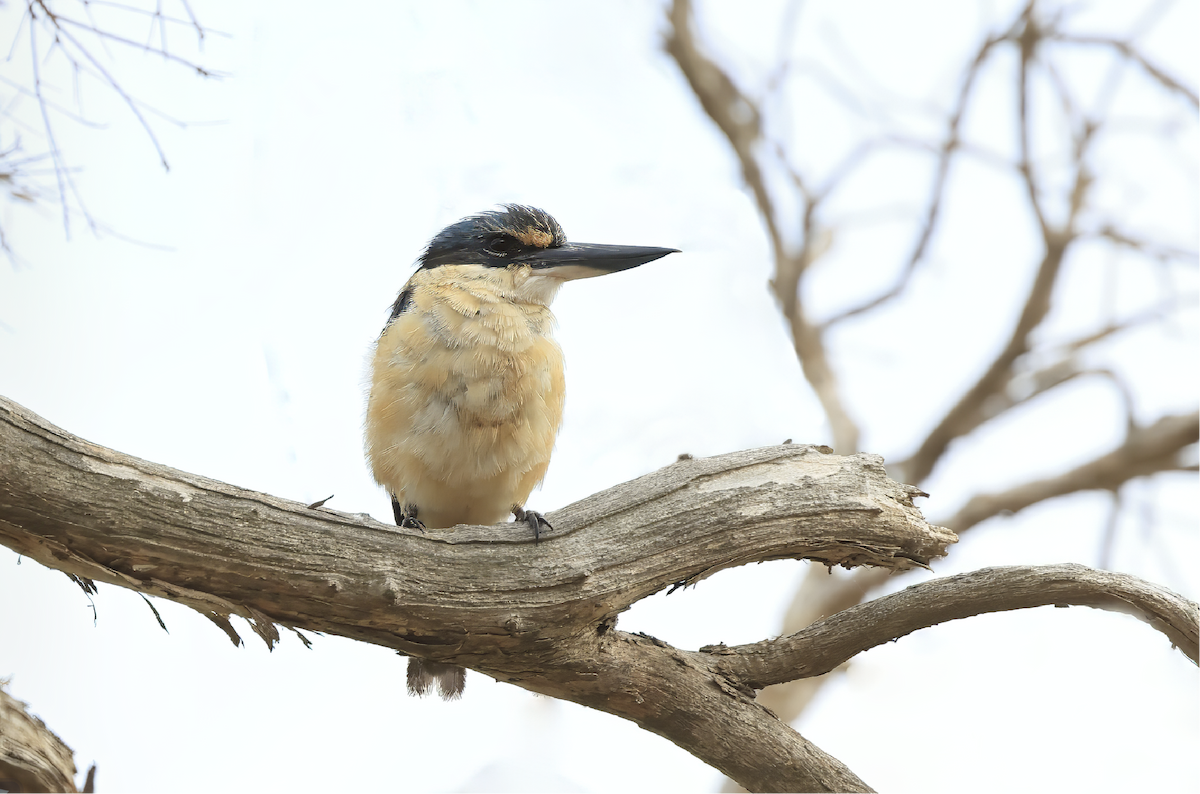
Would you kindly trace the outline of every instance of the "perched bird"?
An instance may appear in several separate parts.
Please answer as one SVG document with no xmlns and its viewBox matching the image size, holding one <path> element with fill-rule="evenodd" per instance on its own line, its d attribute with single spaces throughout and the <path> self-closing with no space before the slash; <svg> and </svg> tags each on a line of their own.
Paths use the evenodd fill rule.
<svg viewBox="0 0 1200 794">
<path fill-rule="evenodd" d="M 569 243 L 560 226 L 547 212 L 527 206 L 504 205 L 504 209 L 475 215 L 448 226 L 434 237 L 419 258 L 419 267 L 398 296 L 375 348 L 365 427 L 366 454 L 376 480 L 390 492 L 396 523 L 412 529 L 446 528 L 459 524 L 494 524 L 511 514 L 532 528 L 535 542 L 549 525 L 539 513 L 525 509 L 526 500 L 545 475 L 562 416 L 565 395 L 562 352 L 550 336 L 554 319 L 548 306 L 564 282 L 633 268 L 677 251 L 669 248 Z M 409 659 L 408 688 L 411 694 L 425 695 L 435 682 L 443 699 L 460 697 L 466 672 L 459 667 L 414 657 Z"/>
</svg>

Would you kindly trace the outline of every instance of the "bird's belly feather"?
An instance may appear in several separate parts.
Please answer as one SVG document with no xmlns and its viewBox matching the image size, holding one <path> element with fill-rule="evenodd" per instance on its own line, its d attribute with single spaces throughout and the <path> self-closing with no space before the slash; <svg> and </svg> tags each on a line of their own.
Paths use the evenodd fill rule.
<svg viewBox="0 0 1200 794">
<path fill-rule="evenodd" d="M 563 381 L 561 352 L 553 340 L 504 315 L 499 323 L 451 314 L 452 323 L 439 315 L 431 329 L 428 318 L 416 313 L 399 317 L 385 331 L 377 346 L 367 420 L 367 449 L 374 476 L 402 502 L 417 505 L 420 519 L 430 527 L 445 527 L 460 523 L 493 523 L 504 519 L 514 505 L 522 505 L 545 473 L 562 416 Z"/>
</svg>

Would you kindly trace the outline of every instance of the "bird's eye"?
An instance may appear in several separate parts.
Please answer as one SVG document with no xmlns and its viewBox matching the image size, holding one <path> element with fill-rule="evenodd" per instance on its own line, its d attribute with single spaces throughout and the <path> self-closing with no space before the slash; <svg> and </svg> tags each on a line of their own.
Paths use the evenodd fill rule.
<svg viewBox="0 0 1200 794">
<path fill-rule="evenodd" d="M 491 237 L 486 244 L 486 250 L 490 253 L 499 256 L 510 256 L 520 251 L 521 245 L 519 241 L 509 235 L 503 234 L 498 234 Z"/>
</svg>

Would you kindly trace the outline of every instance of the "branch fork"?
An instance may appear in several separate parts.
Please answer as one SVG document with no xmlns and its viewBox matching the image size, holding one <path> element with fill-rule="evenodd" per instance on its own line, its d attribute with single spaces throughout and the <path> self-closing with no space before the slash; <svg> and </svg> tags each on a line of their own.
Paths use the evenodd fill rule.
<svg viewBox="0 0 1200 794">
<path fill-rule="evenodd" d="M 426 534 L 242 489 L 108 450 L 71 435 L 9 400 L 0 399 L 0 543 L 51 568 L 188 604 L 216 622 L 237 643 L 230 615 L 243 616 L 270 647 L 279 639 L 277 626 L 339 635 L 478 670 L 521 687 L 613 713 L 667 738 L 752 790 L 869 791 L 847 767 L 815 747 L 756 700 L 755 689 L 828 671 L 860 651 L 938 622 L 1001 609 L 1076 603 L 1138 613 L 1196 660 L 1197 605 L 1133 578 L 1069 567 L 996 569 L 926 583 L 844 612 L 788 637 L 732 648 L 717 646 L 688 651 L 615 628 L 618 615 L 638 600 L 681 581 L 697 582 L 727 567 L 775 559 L 810 559 L 829 566 L 872 566 L 895 571 L 926 567 L 957 540 L 953 532 L 927 523 L 912 501 L 921 491 L 889 480 L 878 455 L 834 456 L 828 448 L 789 444 L 700 459 L 685 459 L 551 513 L 552 531 L 537 543 L 517 525 L 461 526 Z"/>
</svg>

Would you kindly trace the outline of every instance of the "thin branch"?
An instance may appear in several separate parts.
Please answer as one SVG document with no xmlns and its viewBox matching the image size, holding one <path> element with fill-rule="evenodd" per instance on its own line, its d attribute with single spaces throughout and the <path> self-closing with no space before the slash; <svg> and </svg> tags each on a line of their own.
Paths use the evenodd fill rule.
<svg viewBox="0 0 1200 794">
<path fill-rule="evenodd" d="M 695 42 L 690 0 L 674 0 L 668 12 L 669 27 L 665 39 L 665 49 L 673 57 L 704 110 L 728 140 L 741 167 L 743 178 L 754 197 L 766 228 L 775 264 L 772 288 L 792 332 L 793 345 L 805 376 L 819 400 L 829 421 L 836 451 L 847 453 L 857 449 L 860 432 L 842 398 L 837 376 L 831 365 L 821 329 L 809 319 L 798 290 L 799 280 L 826 244 L 815 215 L 819 199 L 808 194 L 798 173 L 792 170 L 791 176 L 800 191 L 802 231 L 799 250 L 793 250 L 784 238 L 776 206 L 767 188 L 763 167 L 758 158 L 757 150 L 772 151 L 764 142 L 760 110 L 738 88 L 729 75 L 703 53 Z"/>
<path fill-rule="evenodd" d="M 150 140 L 164 168 L 169 170 L 167 157 L 147 116 L 155 114 L 180 127 L 185 125 L 136 98 L 125 90 L 114 73 L 91 50 L 98 42 L 104 56 L 110 43 L 157 54 L 167 61 L 182 65 L 205 77 L 217 77 L 215 72 L 168 50 L 165 36 L 167 24 L 186 24 L 196 29 L 198 39 L 202 44 L 205 32 L 185 0 L 180 0 L 189 19 L 176 19 L 163 14 L 161 7 L 152 13 L 122 3 L 82 0 L 85 19 L 59 13 L 51 0 L 25 0 L 18 31 L 27 23 L 32 71 L 32 88 L 16 84 L 4 77 L 0 79 L 16 89 L 18 96 L 31 95 L 37 103 L 42 129 L 37 132 L 45 135 L 52 164 L 64 229 L 69 237 L 72 217 L 77 210 L 93 233 L 100 230 L 86 204 L 59 145 L 51 110 L 88 126 L 99 126 L 82 115 L 81 77 L 93 77 L 112 90 L 125 104 Z M 103 28 L 92 17 L 92 5 L 106 5 L 126 13 L 148 13 L 161 33 L 161 46 L 142 43 Z M 44 67 L 59 53 L 66 63 L 74 90 L 74 101 L 79 113 L 50 100 L 50 86 L 43 73 Z M 18 129 L 29 126 L 13 114 L 13 106 L 0 111 Z M 13 255 L 0 228 L 0 247 Z M 80 40 L 79 31 L 96 36 L 96 42 Z M 39 37 L 39 29 L 51 38 L 47 47 Z M 14 35 L 9 58 L 13 57 L 19 39 Z"/>
<path fill-rule="evenodd" d="M 1197 250 L 1181 248 L 1147 239 L 1142 239 L 1121 231 L 1110 223 L 1102 226 L 1095 232 L 1080 235 L 1084 239 L 1102 239 L 1121 247 L 1140 252 L 1152 258 L 1160 261 L 1177 260 L 1193 263 L 1200 255 Z"/>
<path fill-rule="evenodd" d="M 102 64 L 72 35 L 60 25 L 57 17 L 47 9 L 43 0 L 34 0 L 43 10 L 53 24 L 56 32 L 56 36 L 60 36 L 75 47 L 80 53 L 122 99 L 133 114 L 151 141 L 165 170 L 170 170 L 165 154 L 153 130 L 143 115 L 138 103 L 126 92 Z"/>
<path fill-rule="evenodd" d="M 49 108 L 69 118 L 76 123 L 95 129 L 105 129 L 107 125 L 100 122 L 94 122 L 74 112 L 65 106 L 48 100 L 44 100 Z M 0 81 L 20 94 L 36 99 L 38 93 L 0 74 Z M 24 124 L 6 109 L 0 112 L 6 119 L 28 131 L 32 132 L 33 128 Z"/>
<path fill-rule="evenodd" d="M 86 0 L 86 6 L 97 6 L 113 8 L 133 14 L 151 17 L 157 20 L 190 27 L 196 26 L 194 16 L 190 19 L 185 19 L 163 14 L 161 10 L 161 3 L 152 11 L 125 3 L 115 2 L 111 0 Z M 198 32 L 199 37 L 203 38 L 204 32 L 202 28 Z"/>
<path fill-rule="evenodd" d="M 1030 133 L 1032 121 L 1029 109 L 1030 89 L 1029 73 L 1036 56 L 1037 48 L 1042 38 L 1041 28 L 1035 20 L 1033 12 L 1035 0 L 1030 0 L 1020 16 L 1023 26 L 1018 41 L 1020 48 L 1017 95 L 1018 99 L 1018 130 L 1019 150 L 1018 169 L 1025 185 L 1030 207 L 1039 225 L 1043 238 L 1050 240 L 1051 230 L 1042 208 L 1041 197 L 1032 164 Z"/>
<path fill-rule="evenodd" d="M 1091 569 L 1081 565 L 994 567 L 917 584 L 897 593 L 851 607 L 789 636 L 742 646 L 706 646 L 699 651 L 718 657 L 717 668 L 730 678 L 754 689 L 827 673 L 859 653 L 939 623 L 990 613 L 1047 606 L 1085 606 L 1133 615 L 1161 632 L 1194 663 L 1200 662 L 1200 605 L 1169 590 L 1129 575 Z"/>
<path fill-rule="evenodd" d="M 1033 372 L 1015 374 L 1003 390 L 988 400 L 982 410 L 985 421 L 993 419 L 1020 405 L 1025 404 L 1063 385 L 1084 377 L 1093 376 L 1102 378 L 1108 382 L 1118 394 L 1125 412 L 1127 429 L 1133 427 L 1133 411 L 1134 399 L 1131 389 L 1118 374 L 1109 369 L 1101 367 L 1083 367 L 1073 355 Z"/>
<path fill-rule="evenodd" d="M 72 195 L 83 206 L 81 197 L 66 167 L 53 132 L 53 126 L 50 119 L 42 88 L 37 45 L 37 26 L 33 17 L 32 6 L 30 6 L 30 19 L 29 31 L 34 84 L 34 92 L 37 98 L 54 165 L 55 176 L 62 205 L 64 229 L 69 236 L 70 231 L 67 187 Z"/>
<path fill-rule="evenodd" d="M 1022 168 L 1029 198 L 1041 226 L 1044 246 L 1043 258 L 1008 341 L 984 373 L 928 435 L 911 458 L 897 466 L 907 480 L 920 483 L 929 475 L 951 442 L 972 432 L 995 415 L 987 409 L 989 401 L 1003 394 L 1013 375 L 1013 364 L 1030 349 L 1029 338 L 1048 316 L 1052 305 L 1051 301 L 1068 249 L 1078 238 L 1073 226 L 1084 204 L 1091 177 L 1084 163 L 1085 151 L 1096 128 L 1088 127 L 1076 146 L 1077 167 L 1068 216 L 1062 229 L 1055 229 L 1049 226 L 1040 207 L 1038 192 L 1028 160 L 1027 144 L 1022 144 Z M 1023 58 L 1021 72 L 1021 135 L 1026 138 L 1029 120 L 1026 116 L 1025 102 L 1027 63 Z"/>
<path fill-rule="evenodd" d="M 157 22 L 159 34 L 159 39 L 163 50 L 167 50 L 167 29 L 165 17 L 162 13 L 162 0 L 157 0 L 151 26 L 147 33 L 147 46 L 151 40 L 154 34 L 154 26 L 153 22 Z"/>
<path fill-rule="evenodd" d="M 126 45 L 132 48 L 162 56 L 165 60 L 185 66 L 204 77 L 218 77 L 218 74 L 182 57 L 172 54 L 164 46 L 155 48 L 99 28 L 89 22 L 84 22 L 59 14 L 54 14 L 46 10 L 47 15 L 57 29 L 62 30 L 62 25 L 67 25 L 81 29 L 93 34 L 102 40 L 107 40 Z M 86 51 L 77 40 L 72 40 L 74 44 L 87 55 Z M 35 0 L 40 7 L 46 8 L 44 0 Z"/>
<path fill-rule="evenodd" d="M 1048 39 L 1064 43 L 1088 46 L 1099 46 L 1113 49 L 1140 66 L 1146 74 L 1166 89 L 1183 97 L 1195 108 L 1200 108 L 1200 97 L 1195 89 L 1184 84 L 1153 63 L 1129 41 L 1107 37 L 1078 35 L 1055 31 L 1047 36 Z"/>
<path fill-rule="evenodd" d="M 1028 373 L 1014 374 L 1003 390 L 987 401 L 982 410 L 986 420 L 994 418 L 1008 411 L 1088 374 L 1099 374 L 1098 370 L 1083 368 L 1075 357 L 1066 357 L 1050 365 Z"/>
<path fill-rule="evenodd" d="M 187 13 L 190 21 L 196 32 L 198 39 L 202 43 L 208 32 L 199 22 L 197 17 L 191 7 L 189 0 L 180 0 L 181 4 Z M 223 34 L 218 32 L 218 35 L 232 36 L 229 34 Z"/>
<path fill-rule="evenodd" d="M 1171 296 L 1160 305 L 1133 315 L 1123 320 L 1110 322 L 1106 325 L 1094 331 L 1055 345 L 1054 349 L 1061 350 L 1064 354 L 1073 355 L 1087 348 L 1111 337 L 1132 329 L 1139 328 L 1148 324 L 1166 319 L 1173 310 L 1195 307 L 1195 296 Z"/>
<path fill-rule="evenodd" d="M 953 440 L 969 434 L 993 416 L 985 409 L 990 398 L 1002 394 L 1011 377 L 1014 362 L 1029 350 L 1028 336 L 1044 321 L 1051 307 L 1051 295 L 1059 274 L 1066 251 L 1066 240 L 1052 236 L 1052 245 L 1046 249 L 1022 311 L 1013 328 L 1008 342 L 980 377 L 963 395 L 929 434 L 910 458 L 896 465 L 908 480 L 920 482 L 927 477 Z"/>
<path fill-rule="evenodd" d="M 899 278 L 893 286 L 878 296 L 833 316 L 823 323 L 823 329 L 828 329 L 851 318 L 873 310 L 897 297 L 903 293 L 920 263 L 924 259 L 940 216 L 952 160 L 961 147 L 960 132 L 963 116 L 980 70 L 995 47 L 1011 38 L 1011 31 L 986 39 L 977 51 L 963 78 L 954 107 L 946 123 L 946 133 L 937 152 L 937 161 L 932 188 L 915 245 L 907 258 Z"/>
<path fill-rule="evenodd" d="M 1182 460 L 1181 452 L 1200 440 L 1200 413 L 1164 416 L 1149 426 L 1134 426 L 1120 446 L 1056 477 L 1041 478 L 992 494 L 980 494 L 970 498 L 962 508 L 945 522 L 947 526 L 961 533 L 988 519 L 1003 513 L 1017 512 L 1040 502 L 1077 492 L 1093 490 L 1115 491 L 1130 480 L 1163 472 L 1192 470 L 1192 466 Z"/>
<path fill-rule="evenodd" d="M 729 75 L 699 50 L 694 40 L 690 0 L 674 0 L 668 14 L 669 27 L 665 41 L 665 49 L 673 57 L 691 86 L 704 111 L 727 138 L 742 169 L 743 178 L 753 195 L 760 211 L 774 255 L 778 257 L 786 255 L 786 247 L 776 220 L 774 206 L 753 148 L 762 137 L 761 122 L 757 108 L 740 90 Z"/>
<path fill-rule="evenodd" d="M 84 10 L 90 23 L 84 27 L 91 30 L 97 30 L 99 27 L 95 20 L 91 3 L 86 0 L 84 0 Z M 111 59 L 113 56 L 111 51 L 108 47 L 108 43 L 103 37 L 99 37 L 99 42 L 106 55 Z M 80 93 L 78 83 L 78 68 L 73 69 L 74 75 L 76 101 L 78 102 L 80 98 Z"/>
</svg>

